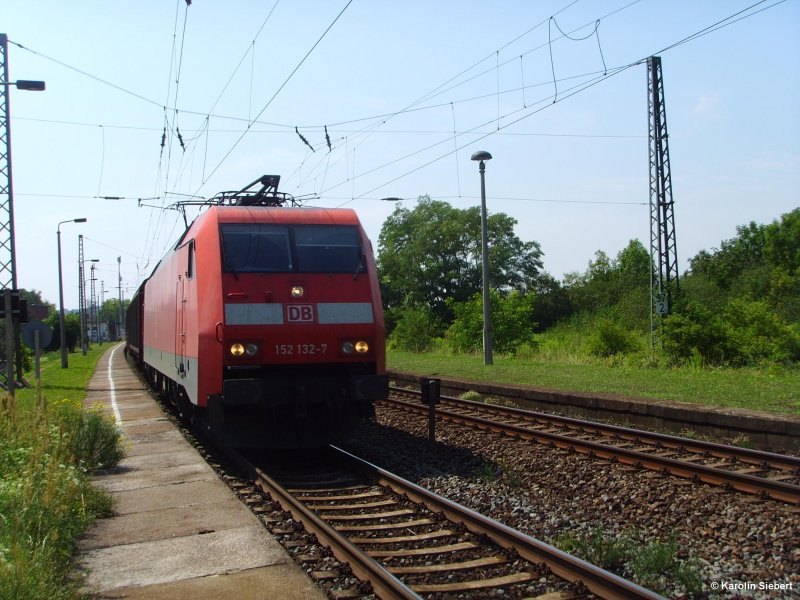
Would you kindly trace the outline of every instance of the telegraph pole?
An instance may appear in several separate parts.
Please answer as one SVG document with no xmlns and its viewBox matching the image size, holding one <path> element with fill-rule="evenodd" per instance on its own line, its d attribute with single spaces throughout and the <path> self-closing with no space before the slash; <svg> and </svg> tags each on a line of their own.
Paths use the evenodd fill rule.
<svg viewBox="0 0 800 600">
<path fill-rule="evenodd" d="M 660 57 L 652 56 L 647 59 L 648 83 L 649 159 L 650 187 L 649 192 L 650 226 L 651 285 L 651 349 L 660 342 L 661 319 L 670 313 L 673 301 L 679 289 L 674 212 L 665 103 L 662 71 Z"/>
</svg>

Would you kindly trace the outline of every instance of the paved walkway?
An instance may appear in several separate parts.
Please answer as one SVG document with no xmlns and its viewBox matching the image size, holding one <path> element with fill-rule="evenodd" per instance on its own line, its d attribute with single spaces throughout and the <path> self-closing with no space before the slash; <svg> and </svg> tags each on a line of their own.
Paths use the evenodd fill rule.
<svg viewBox="0 0 800 600">
<path fill-rule="evenodd" d="M 115 468 L 95 478 L 96 484 L 109 492 L 116 500 L 115 515 L 96 522 L 80 541 L 76 569 L 85 575 L 85 590 L 101 598 L 149 599 L 194 599 L 203 598 L 249 600 L 278 598 L 284 600 L 325 598 L 323 594 L 270 535 L 255 516 L 246 508 L 165 417 L 126 361 L 121 343 L 109 349 L 100 360 L 88 389 L 86 405 L 100 404 L 114 415 L 123 430 L 128 450 L 126 458 Z"/>
</svg>

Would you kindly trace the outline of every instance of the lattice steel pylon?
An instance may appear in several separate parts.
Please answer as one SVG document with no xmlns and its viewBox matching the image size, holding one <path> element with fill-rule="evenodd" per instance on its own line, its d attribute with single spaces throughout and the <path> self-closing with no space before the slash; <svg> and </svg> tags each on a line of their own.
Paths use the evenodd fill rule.
<svg viewBox="0 0 800 600">
<path fill-rule="evenodd" d="M 17 285 L 14 245 L 13 200 L 13 192 L 11 170 L 11 156 L 9 106 L 8 85 L 0 85 L 0 289 L 16 289 Z M 0 81 L 9 83 L 8 60 L 8 46 L 6 34 L 0 34 Z"/>
<path fill-rule="evenodd" d="M 96 279 L 95 274 L 95 266 L 93 263 L 90 270 L 90 294 L 89 317 L 89 342 L 99 342 L 99 326 L 97 300 L 95 283 Z M 97 332 L 95 338 L 95 331 Z"/>
<path fill-rule="evenodd" d="M 651 269 L 651 347 L 655 347 L 660 341 L 661 322 L 663 317 L 669 314 L 673 301 L 679 290 L 679 281 L 674 213 L 667 127 L 662 70 L 660 57 L 652 56 L 647 59 L 648 83 L 649 161 L 650 253 L 653 269 Z"/>
<path fill-rule="evenodd" d="M 17 281 L 14 240 L 13 199 L 12 174 L 11 169 L 10 111 L 9 100 L 8 43 L 6 34 L 0 34 L 0 81 L 5 82 L 0 88 L 0 290 L 17 290 Z M 10 379 L 14 378 L 12 366 L 8 361 L 16 361 L 17 378 L 21 378 L 22 357 L 18 342 L 19 336 L 12 316 L 8 315 L 5 320 L 8 330 L 14 329 L 13 333 L 8 333 L 2 337 L 8 367 L 0 370 L 0 381 L 6 389 L 13 390 Z"/>
<path fill-rule="evenodd" d="M 79 233 L 79 247 L 78 252 L 79 256 L 78 261 L 79 266 L 78 270 L 79 292 L 79 310 L 81 333 L 80 340 L 82 353 L 85 355 L 87 350 L 86 321 L 86 301 L 85 278 L 85 271 L 84 266 L 85 262 L 84 255 L 83 235 Z"/>
</svg>

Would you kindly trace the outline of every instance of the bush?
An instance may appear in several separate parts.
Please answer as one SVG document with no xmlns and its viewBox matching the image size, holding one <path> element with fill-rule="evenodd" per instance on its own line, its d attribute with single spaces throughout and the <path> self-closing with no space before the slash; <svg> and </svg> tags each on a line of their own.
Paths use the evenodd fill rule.
<svg viewBox="0 0 800 600">
<path fill-rule="evenodd" d="M 589 341 L 589 348 L 591 353 L 597 356 L 607 357 L 619 354 L 623 354 L 631 352 L 637 349 L 636 339 L 632 332 L 610 319 L 605 318 L 598 321 L 595 325 Z"/>
<path fill-rule="evenodd" d="M 103 414 L 98 407 L 87 411 L 69 411 L 62 415 L 62 421 L 66 426 L 65 438 L 64 442 L 76 462 L 84 471 L 91 471 L 110 468 L 117 464 L 125 456 L 122 444 L 122 434 L 115 422 Z"/>
<path fill-rule="evenodd" d="M 797 361 L 800 357 L 800 335 L 795 327 L 786 324 L 777 313 L 765 303 L 736 299 L 726 303 L 721 311 L 713 312 L 694 305 L 688 305 L 665 319 L 663 333 L 663 350 L 676 361 L 683 362 L 696 354 L 704 364 L 740 366 L 755 364 L 764 360 L 780 362 Z"/>
<path fill-rule="evenodd" d="M 738 365 L 754 364 L 764 359 L 779 362 L 800 359 L 800 338 L 765 302 L 750 302 L 743 300 L 731 300 L 723 312 L 722 317 L 726 335 L 726 342 L 724 347 L 727 363 Z"/>
<path fill-rule="evenodd" d="M 534 332 L 536 325 L 531 318 L 533 298 L 513 291 L 507 297 L 493 290 L 490 295 L 493 341 L 493 349 L 499 353 L 514 354 L 518 348 L 524 344 L 534 348 L 537 344 Z M 461 303 L 449 302 L 448 305 L 456 317 L 446 333 L 446 338 L 454 351 L 467 353 L 480 351 L 483 344 L 483 304 L 482 295 L 477 294 L 468 301 Z"/>
<path fill-rule="evenodd" d="M 392 348 L 417 353 L 425 352 L 430 349 L 441 328 L 430 308 L 423 305 L 414 306 L 409 304 L 396 311 L 396 324 L 389 341 Z"/>
</svg>

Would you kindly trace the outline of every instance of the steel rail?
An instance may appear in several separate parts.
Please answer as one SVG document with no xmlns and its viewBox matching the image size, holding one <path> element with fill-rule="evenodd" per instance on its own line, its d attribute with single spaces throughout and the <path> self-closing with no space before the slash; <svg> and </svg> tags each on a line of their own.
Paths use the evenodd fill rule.
<svg viewBox="0 0 800 600">
<path fill-rule="evenodd" d="M 663 599 L 663 596 L 564 552 L 543 542 L 449 500 L 334 446 L 330 446 L 347 466 L 406 496 L 411 500 L 424 505 L 434 512 L 440 512 L 449 520 L 462 523 L 473 533 L 487 535 L 500 546 L 513 549 L 528 561 L 535 563 L 543 562 L 556 575 L 570 582 L 581 582 L 593 593 L 602 598 L 613 600 Z"/>
<path fill-rule="evenodd" d="M 719 486 L 728 486 L 739 491 L 760 495 L 766 495 L 774 499 L 789 503 L 800 504 L 800 486 L 774 480 L 702 465 L 592 441 L 557 433 L 547 432 L 437 408 L 435 413 L 443 419 L 522 438 L 563 449 L 571 450 L 597 457 L 614 460 L 633 466 L 670 474 Z M 399 404 L 418 412 L 428 412 L 428 407 L 396 399 L 389 399 L 384 402 Z M 646 432 L 638 432 L 638 439 L 645 439 L 650 435 Z M 586 422 L 586 428 L 591 428 L 596 424 Z M 486 410 L 486 405 L 480 405 Z"/>
<path fill-rule="evenodd" d="M 581 429 L 588 432 L 594 431 L 633 441 L 652 442 L 666 448 L 683 449 L 691 452 L 704 453 L 720 458 L 734 458 L 744 463 L 755 465 L 769 464 L 772 468 L 791 471 L 800 471 L 800 457 L 790 456 L 747 448 L 743 448 L 699 440 L 694 440 L 673 435 L 644 431 L 616 425 L 601 423 L 517 408 L 499 406 L 442 395 L 441 401 L 459 406 L 467 406 L 479 410 L 495 412 L 533 421 L 542 421 L 548 423 L 557 423 L 569 428 Z M 420 391 L 391 386 L 390 391 L 407 394 L 417 397 L 421 395 Z"/>
<path fill-rule="evenodd" d="M 397 578 L 309 509 L 282 486 L 262 470 L 252 464 L 240 455 L 228 452 L 229 456 L 254 480 L 255 484 L 264 490 L 297 520 L 303 523 L 306 530 L 316 535 L 320 544 L 329 546 L 334 555 L 340 562 L 347 563 L 356 576 L 365 581 L 369 581 L 378 597 L 387 600 L 421 600 L 420 596 L 414 592 Z"/>
</svg>

